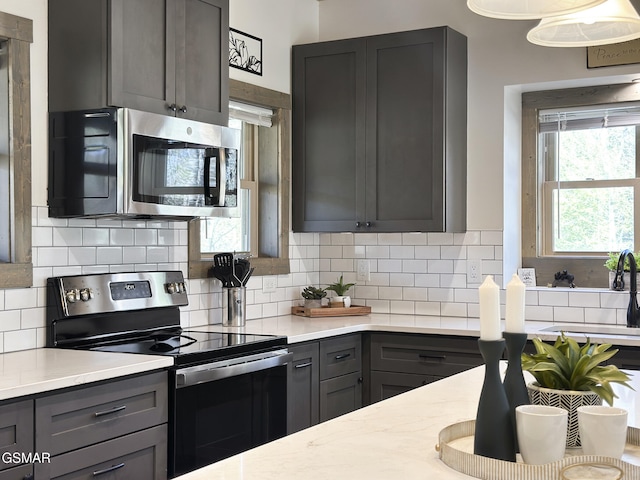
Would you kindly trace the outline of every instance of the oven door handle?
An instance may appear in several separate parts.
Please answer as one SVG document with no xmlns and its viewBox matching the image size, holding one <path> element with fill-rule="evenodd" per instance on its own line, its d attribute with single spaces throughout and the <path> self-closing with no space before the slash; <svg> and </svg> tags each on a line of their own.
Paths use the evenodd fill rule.
<svg viewBox="0 0 640 480">
<path fill-rule="evenodd" d="M 177 389 L 249 373 L 286 365 L 291 362 L 293 358 L 293 354 L 284 349 L 276 351 L 244 356 L 238 358 L 178 369 L 175 373 L 175 385 Z"/>
</svg>

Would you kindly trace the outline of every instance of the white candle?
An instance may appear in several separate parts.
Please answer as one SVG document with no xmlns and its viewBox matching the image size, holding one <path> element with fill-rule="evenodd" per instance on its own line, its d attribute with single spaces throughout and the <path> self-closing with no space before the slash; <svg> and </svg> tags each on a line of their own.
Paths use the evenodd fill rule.
<svg viewBox="0 0 640 480">
<path fill-rule="evenodd" d="M 513 274 L 512 278 L 507 285 L 506 290 L 506 319 L 505 317 L 506 326 L 505 331 L 511 333 L 525 333 L 525 323 L 524 319 L 525 313 L 525 285 L 520 279 L 517 274 Z"/>
<path fill-rule="evenodd" d="M 499 287 L 494 281 L 492 276 L 489 274 L 479 288 L 480 331 L 480 340 L 491 341 L 498 340 L 502 338 L 500 327 L 500 314 L 499 291 Z"/>
</svg>

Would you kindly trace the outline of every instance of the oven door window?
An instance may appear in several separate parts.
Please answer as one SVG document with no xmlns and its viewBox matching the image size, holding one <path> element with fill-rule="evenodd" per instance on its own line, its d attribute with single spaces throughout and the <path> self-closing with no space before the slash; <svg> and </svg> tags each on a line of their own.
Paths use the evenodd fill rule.
<svg viewBox="0 0 640 480">
<path fill-rule="evenodd" d="M 139 135 L 134 135 L 133 140 L 134 159 L 132 167 L 132 197 L 134 201 L 166 205 L 199 207 L 206 206 L 236 207 L 238 200 L 238 176 L 237 151 L 233 149 L 208 146 L 183 142 L 177 142 Z"/>
</svg>

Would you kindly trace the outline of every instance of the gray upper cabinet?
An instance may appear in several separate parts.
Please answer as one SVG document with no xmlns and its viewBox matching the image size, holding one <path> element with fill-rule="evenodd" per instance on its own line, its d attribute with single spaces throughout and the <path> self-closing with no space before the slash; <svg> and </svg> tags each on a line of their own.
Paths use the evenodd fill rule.
<svg viewBox="0 0 640 480">
<path fill-rule="evenodd" d="M 467 54 L 466 37 L 447 27 L 293 46 L 293 231 L 401 232 L 406 231 L 464 231 L 466 227 L 466 156 Z"/>
<path fill-rule="evenodd" d="M 203 122 L 226 125 L 228 120 L 228 0 L 49 0 L 49 111 L 83 110 L 108 106 L 127 107 L 150 112 L 184 117 Z"/>
</svg>

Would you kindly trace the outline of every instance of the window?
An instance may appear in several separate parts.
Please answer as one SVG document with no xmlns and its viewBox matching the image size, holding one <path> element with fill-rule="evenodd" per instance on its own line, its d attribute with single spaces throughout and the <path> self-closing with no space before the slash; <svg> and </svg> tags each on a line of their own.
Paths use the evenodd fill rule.
<svg viewBox="0 0 640 480">
<path fill-rule="evenodd" d="M 222 251 L 250 251 L 252 255 L 251 263 L 256 269 L 254 275 L 289 274 L 288 248 L 289 222 L 290 96 L 277 92 L 237 81 L 230 80 L 230 127 L 242 129 L 242 137 L 240 173 L 241 203 L 241 218 L 210 218 L 193 220 L 189 226 L 189 278 L 207 278 L 214 252 Z"/>
<path fill-rule="evenodd" d="M 0 249 L 0 288 L 25 287 L 32 287 L 31 234 L 31 189 L 30 82 L 30 44 L 32 40 L 32 21 L 4 13 L 0 13 L 0 158 Z"/>
<path fill-rule="evenodd" d="M 606 287 L 607 273 L 603 265 L 607 252 L 630 248 L 637 252 L 640 246 L 640 210 L 639 155 L 640 96 L 635 85 L 612 85 L 607 86 L 527 93 L 523 95 L 523 209 L 522 214 L 523 236 L 523 266 L 536 268 L 538 277 L 552 282 L 555 271 L 566 270 L 575 275 L 579 286 Z"/>
</svg>

